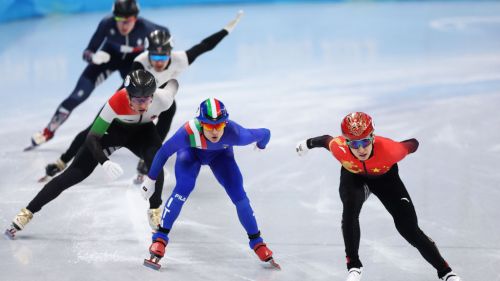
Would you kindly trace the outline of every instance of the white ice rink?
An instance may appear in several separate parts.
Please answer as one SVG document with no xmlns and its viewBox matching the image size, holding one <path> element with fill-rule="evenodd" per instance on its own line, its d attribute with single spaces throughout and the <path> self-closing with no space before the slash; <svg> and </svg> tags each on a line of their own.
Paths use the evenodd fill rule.
<svg viewBox="0 0 500 281">
<path fill-rule="evenodd" d="M 41 210 L 15 241 L 0 238 L 0 280 L 78 280 L 274 281 L 343 280 L 346 275 L 343 243 L 340 229 L 341 205 L 338 193 L 339 164 L 326 150 L 317 149 L 300 159 L 294 151 L 295 144 L 302 139 L 326 134 L 339 135 L 341 118 L 350 111 L 366 111 L 374 117 L 377 134 L 399 140 L 415 137 L 420 141 L 419 151 L 400 162 L 400 174 L 415 204 L 421 228 L 436 242 L 443 256 L 465 281 L 500 281 L 500 68 L 500 3 L 488 2 L 406 3 L 291 4 L 207 6 L 143 10 L 142 16 L 168 26 L 173 34 L 177 50 L 185 50 L 224 26 L 242 8 L 246 13 L 239 26 L 212 51 L 201 56 L 181 77 L 173 131 L 193 116 L 199 103 L 208 96 L 216 96 L 225 103 L 232 119 L 247 127 L 268 127 L 273 134 L 267 150 L 256 153 L 251 146 L 235 148 L 237 160 L 244 175 L 245 184 L 264 238 L 283 267 L 282 271 L 266 270 L 248 247 L 246 235 L 238 221 L 234 207 L 207 167 L 203 168 L 195 189 L 174 226 L 160 273 L 141 266 L 151 240 L 146 215 L 147 204 L 132 184 L 137 160 L 128 150 L 117 153 L 111 157 L 123 166 L 127 175 L 114 182 L 107 182 L 100 166 L 87 180 L 68 190 Z M 118 72 L 97 88 L 88 100 L 77 108 L 49 143 L 32 152 L 22 152 L 32 133 L 43 128 L 58 105 L 72 90 L 85 65 L 80 56 L 104 13 L 60 16 L 0 24 L 0 174 L 0 225 L 6 227 L 17 212 L 33 198 L 42 186 L 35 181 L 43 175 L 45 165 L 58 157 L 69 144 L 74 135 L 89 124 L 101 106 L 120 84 Z M 390 215 L 373 195 L 365 204 L 360 218 L 362 231 L 360 251 L 366 281 L 403 280 L 407 281 L 438 280 L 434 269 L 397 233 Z M 165 182 L 164 199 L 171 191 L 175 180 L 171 177 Z M 172 172 L 173 158 L 167 162 L 166 169 Z"/>
</svg>

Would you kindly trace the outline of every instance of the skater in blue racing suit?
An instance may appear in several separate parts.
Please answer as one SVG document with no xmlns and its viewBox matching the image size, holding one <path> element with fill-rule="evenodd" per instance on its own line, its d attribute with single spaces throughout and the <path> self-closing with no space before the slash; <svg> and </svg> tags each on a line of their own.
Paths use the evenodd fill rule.
<svg viewBox="0 0 500 281">
<path fill-rule="evenodd" d="M 209 98 L 201 103 L 197 117 L 188 122 L 175 133 L 158 151 L 142 188 L 143 195 L 147 199 L 154 191 L 156 178 L 162 170 L 165 163 L 170 156 L 177 152 L 175 167 L 176 185 L 164 208 L 159 229 L 152 237 L 153 242 L 150 248 L 151 260 L 156 256 L 156 266 L 159 259 L 164 256 L 166 246 L 169 240 L 168 235 L 185 202 L 194 188 L 196 179 L 202 165 L 208 165 L 217 179 L 225 189 L 236 208 L 239 219 L 248 235 L 250 248 L 254 250 L 261 260 L 275 264 L 272 258 L 272 251 L 268 249 L 262 238 L 249 200 L 243 187 L 243 178 L 234 157 L 233 146 L 243 146 L 256 142 L 257 149 L 265 149 L 270 137 L 270 131 L 264 128 L 254 129 L 247 129 L 228 119 L 228 114 L 223 103 L 215 98 Z"/>
</svg>

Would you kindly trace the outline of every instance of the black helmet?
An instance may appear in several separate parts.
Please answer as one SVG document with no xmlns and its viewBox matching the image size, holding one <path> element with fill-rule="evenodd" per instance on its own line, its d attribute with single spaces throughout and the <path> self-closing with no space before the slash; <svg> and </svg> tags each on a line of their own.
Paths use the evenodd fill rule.
<svg viewBox="0 0 500 281">
<path fill-rule="evenodd" d="M 169 55 L 173 47 L 172 40 L 171 41 L 172 38 L 169 32 L 164 30 L 154 30 L 148 35 L 147 40 L 147 49 L 149 52 L 149 54 L 156 55 L 163 55 L 167 54 Z"/>
<path fill-rule="evenodd" d="M 115 0 L 113 7 L 113 16 L 124 17 L 137 16 L 139 12 L 139 8 L 138 5 L 135 0 Z"/>
<path fill-rule="evenodd" d="M 124 85 L 128 93 L 129 97 L 149 97 L 153 96 L 153 95 L 156 90 L 156 80 L 152 73 L 142 69 L 138 69 L 133 71 L 128 74 L 124 81 Z"/>
</svg>

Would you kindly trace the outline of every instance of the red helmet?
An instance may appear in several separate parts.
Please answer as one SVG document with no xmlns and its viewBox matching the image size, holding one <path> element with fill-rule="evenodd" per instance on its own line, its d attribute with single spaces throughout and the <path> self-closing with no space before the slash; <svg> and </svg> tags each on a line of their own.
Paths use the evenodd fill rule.
<svg viewBox="0 0 500 281">
<path fill-rule="evenodd" d="M 341 130 L 344 137 L 350 140 L 358 140 L 366 138 L 373 133 L 374 129 L 372 119 L 368 114 L 361 112 L 355 112 L 349 114 L 343 118 L 341 125 Z"/>
</svg>

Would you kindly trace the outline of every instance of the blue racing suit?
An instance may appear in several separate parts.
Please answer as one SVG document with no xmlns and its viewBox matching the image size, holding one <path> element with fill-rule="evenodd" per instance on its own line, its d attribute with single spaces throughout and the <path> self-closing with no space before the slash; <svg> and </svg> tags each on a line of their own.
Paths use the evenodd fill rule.
<svg viewBox="0 0 500 281">
<path fill-rule="evenodd" d="M 172 154 L 177 153 L 177 157 L 175 165 L 176 186 L 166 203 L 163 212 L 159 231 L 153 235 L 153 240 L 161 238 L 168 242 L 168 234 L 179 214 L 183 205 L 194 188 L 196 179 L 202 165 L 209 165 L 216 178 L 226 191 L 236 208 L 239 219 L 250 239 L 249 245 L 253 249 L 255 245 L 263 241 L 247 195 L 243 187 L 243 178 L 234 157 L 233 146 L 243 146 L 256 142 L 257 148 L 264 149 L 269 141 L 271 132 L 266 128 L 252 129 L 244 128 L 235 122 L 229 120 L 220 140 L 216 143 L 208 142 L 203 134 L 199 121 L 195 119 L 188 122 L 182 127 L 167 141 L 163 145 L 156 154 L 148 175 L 151 179 L 156 180 L 157 175 L 161 172 L 166 161 Z"/>
</svg>

